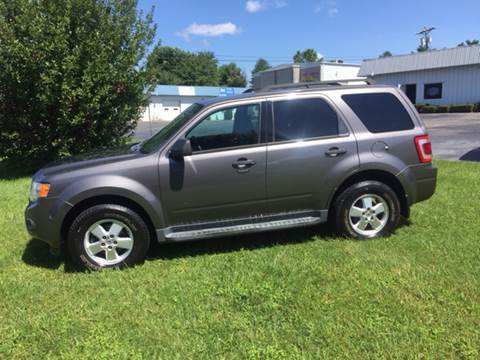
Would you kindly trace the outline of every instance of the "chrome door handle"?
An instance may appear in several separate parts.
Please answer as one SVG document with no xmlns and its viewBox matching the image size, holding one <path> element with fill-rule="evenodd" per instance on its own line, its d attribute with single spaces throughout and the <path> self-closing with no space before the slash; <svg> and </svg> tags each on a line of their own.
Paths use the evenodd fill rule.
<svg viewBox="0 0 480 360">
<path fill-rule="evenodd" d="M 328 157 L 337 157 L 346 154 L 347 152 L 346 150 L 338 148 L 339 147 L 333 147 L 326 151 L 325 154 Z"/>
<path fill-rule="evenodd" d="M 257 164 L 256 163 L 254 160 L 253 160 L 245 158 L 239 158 L 237 161 L 232 164 L 232 166 L 233 168 L 238 170 L 239 171 L 248 171 L 249 168 Z"/>
</svg>

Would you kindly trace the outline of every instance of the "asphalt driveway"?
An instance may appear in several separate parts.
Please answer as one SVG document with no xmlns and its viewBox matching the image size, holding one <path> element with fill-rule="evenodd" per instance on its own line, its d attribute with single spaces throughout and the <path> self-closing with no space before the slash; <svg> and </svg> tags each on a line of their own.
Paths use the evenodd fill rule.
<svg viewBox="0 0 480 360">
<path fill-rule="evenodd" d="M 449 160 L 473 160 L 480 161 L 480 113 L 474 113 L 470 114 L 424 114 L 422 115 L 431 137 L 434 155 L 435 158 Z"/>
<path fill-rule="evenodd" d="M 480 161 L 480 113 L 475 113 L 471 114 L 424 114 L 422 115 L 432 140 L 433 149 L 435 158 L 447 160 L 471 160 Z M 147 138 L 163 127 L 168 122 L 140 122 L 135 132 L 135 136 L 141 139 Z"/>
</svg>

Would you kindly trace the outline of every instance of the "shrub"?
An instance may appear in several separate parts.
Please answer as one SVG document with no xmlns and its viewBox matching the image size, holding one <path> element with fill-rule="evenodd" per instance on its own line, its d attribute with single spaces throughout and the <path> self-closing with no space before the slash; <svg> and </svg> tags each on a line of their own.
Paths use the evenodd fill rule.
<svg viewBox="0 0 480 360">
<path fill-rule="evenodd" d="M 421 113 L 436 113 L 437 111 L 437 106 L 426 104 L 422 106 L 419 111 Z"/>
<path fill-rule="evenodd" d="M 474 110 L 474 104 L 465 104 L 463 105 L 454 105 L 450 106 L 450 112 L 453 113 L 464 113 L 473 112 Z"/>
<path fill-rule="evenodd" d="M 18 0 L 0 2 L 0 158 L 15 158 L 47 160 L 63 155 L 85 151 L 95 147 L 115 145 L 122 142 L 122 136 L 133 129 L 147 100 L 145 93 L 146 85 L 144 63 L 146 50 L 153 40 L 154 30 L 151 14 L 144 17 L 138 15 L 135 0 L 111 0 L 95 1 L 85 0 L 39 1 Z"/>
<path fill-rule="evenodd" d="M 438 110 L 435 112 L 440 113 L 448 113 L 450 110 L 450 106 L 448 105 L 439 105 L 436 110 Z"/>
<path fill-rule="evenodd" d="M 418 112 L 421 113 L 422 113 L 422 110 L 424 106 L 423 104 L 416 104 L 414 105 Z"/>
<path fill-rule="evenodd" d="M 476 112 L 480 112 L 480 103 L 477 103 L 475 106 L 474 112 L 475 111 Z"/>
</svg>

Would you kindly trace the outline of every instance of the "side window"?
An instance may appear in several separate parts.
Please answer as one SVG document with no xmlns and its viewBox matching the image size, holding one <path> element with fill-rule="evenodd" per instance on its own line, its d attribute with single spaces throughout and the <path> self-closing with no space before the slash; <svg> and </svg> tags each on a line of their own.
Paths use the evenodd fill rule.
<svg viewBox="0 0 480 360">
<path fill-rule="evenodd" d="M 359 94 L 343 95 L 342 98 L 358 117 L 369 131 L 373 133 L 378 133 L 394 131 L 399 131 L 413 129 L 414 125 L 410 116 L 400 101 L 393 94 L 387 93 L 368 93 L 364 94 Z"/>
<path fill-rule="evenodd" d="M 286 141 L 339 135 L 341 133 L 346 133 L 346 129 L 341 124 L 339 127 L 339 121 L 336 112 L 322 99 L 316 97 L 311 99 L 297 99 L 274 102 L 274 127 L 275 141 Z"/>
<path fill-rule="evenodd" d="M 193 152 L 198 151 L 225 148 L 256 144 L 259 142 L 260 108 L 260 104 L 254 104 L 250 105 L 245 105 L 223 109 L 213 113 L 204 119 L 192 129 L 188 132 L 186 138 L 191 141 Z"/>
</svg>

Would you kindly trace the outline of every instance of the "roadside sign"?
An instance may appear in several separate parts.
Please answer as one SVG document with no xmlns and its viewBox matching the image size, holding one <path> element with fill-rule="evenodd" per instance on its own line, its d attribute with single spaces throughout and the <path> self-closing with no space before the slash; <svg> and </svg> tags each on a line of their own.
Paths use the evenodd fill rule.
<svg viewBox="0 0 480 360">
<path fill-rule="evenodd" d="M 222 97 L 232 96 L 236 94 L 235 93 L 234 88 L 220 88 L 220 91 L 219 96 Z"/>
</svg>

